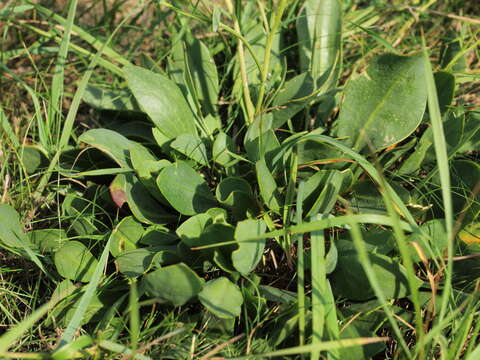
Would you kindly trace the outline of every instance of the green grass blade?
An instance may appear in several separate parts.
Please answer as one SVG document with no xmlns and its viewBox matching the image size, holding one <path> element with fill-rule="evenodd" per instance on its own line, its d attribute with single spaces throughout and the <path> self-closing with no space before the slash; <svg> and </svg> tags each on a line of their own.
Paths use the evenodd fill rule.
<svg viewBox="0 0 480 360">
<path fill-rule="evenodd" d="M 112 60 L 116 61 L 122 65 L 126 66 L 131 64 L 126 58 L 107 45 L 109 41 L 105 43 L 91 35 L 86 31 L 80 27 L 72 24 L 72 29 L 74 33 L 89 44 L 98 51 L 102 48 L 102 53 L 107 56 Z M 39 12 L 52 19 L 62 26 L 66 28 L 69 24 L 69 20 L 38 4 L 34 4 L 35 9 Z"/>
<path fill-rule="evenodd" d="M 480 344 L 478 344 L 474 350 L 468 354 L 465 360 L 476 360 L 480 358 Z"/>
<path fill-rule="evenodd" d="M 316 344 L 307 345 L 288 348 L 256 355 L 250 355 L 231 358 L 227 358 L 230 360 L 249 360 L 276 357 L 283 357 L 300 354 L 307 354 L 316 351 L 328 351 L 358 346 L 364 346 L 368 344 L 388 341 L 388 338 L 382 338 L 379 337 L 375 338 L 355 338 L 324 342 Z"/>
<path fill-rule="evenodd" d="M 104 49 L 102 47 L 95 55 L 83 76 L 75 93 L 67 115 L 57 147 L 57 151 L 52 159 L 48 168 L 39 181 L 35 194 L 36 197 L 40 196 L 43 192 L 48 183 L 53 172 L 59 160 L 62 151 L 68 143 L 73 129 L 75 119 L 89 81 L 93 73 L 95 67 L 100 59 Z M 127 21 L 129 17 L 125 17 L 123 20 L 113 32 L 104 44 L 105 47 L 113 38 L 117 32 L 123 25 Z M 135 13 L 133 12 L 128 16 L 131 16 Z"/>
<path fill-rule="evenodd" d="M 140 335 L 140 319 L 138 299 L 138 295 L 137 284 L 136 279 L 133 279 L 130 284 L 129 303 L 130 336 L 131 349 L 135 351 L 137 348 Z"/>
<path fill-rule="evenodd" d="M 81 323 L 83 317 L 93 297 L 99 283 L 102 278 L 104 270 L 108 261 L 110 246 L 113 236 L 110 236 L 101 255 L 90 282 L 86 285 L 86 289 L 80 300 L 78 305 L 59 342 L 58 349 L 59 349 L 71 342 L 77 330 Z"/>
<path fill-rule="evenodd" d="M 428 52 L 425 42 L 425 39 L 422 35 L 422 43 L 424 56 L 425 74 L 428 97 L 428 105 L 429 113 L 432 124 L 435 151 L 440 178 L 441 188 L 445 217 L 446 232 L 448 241 L 447 252 L 447 264 L 445 272 L 445 279 L 442 300 L 440 310 L 439 321 L 445 316 L 452 289 L 453 257 L 454 246 L 453 231 L 453 207 L 451 193 L 452 193 L 448 158 L 447 147 L 437 93 L 436 87 Z"/>
<path fill-rule="evenodd" d="M 8 139 L 11 143 L 13 145 L 14 149 L 18 149 L 20 146 L 20 144 L 5 114 L 0 104 L 0 128 L 2 131 L 0 134 L 1 136 L 1 133 L 5 134 Z"/>
<path fill-rule="evenodd" d="M 395 48 L 386 40 L 373 31 L 356 23 L 352 21 L 350 21 L 351 24 L 360 29 L 371 37 L 378 43 L 389 51 L 393 53 L 397 54 L 399 53 L 397 49 Z"/>
<path fill-rule="evenodd" d="M 325 292 L 326 284 L 325 253 L 325 241 L 324 230 L 311 232 L 311 276 L 312 298 L 312 344 L 318 344 L 322 342 L 325 323 L 325 308 L 323 302 L 323 296 Z M 320 351 L 315 351 L 311 353 L 310 360 L 318 360 L 320 356 Z M 312 217 L 314 218 L 321 219 L 323 215 L 319 215 Z"/>
<path fill-rule="evenodd" d="M 305 329 L 306 325 L 305 312 L 305 282 L 304 275 L 305 277 L 304 264 L 304 251 L 303 234 L 297 235 L 297 294 L 299 323 L 299 345 L 305 345 Z M 305 185 L 304 181 L 300 181 L 298 188 L 296 204 L 296 221 L 297 225 L 302 223 L 303 205 L 304 189 Z"/>
<path fill-rule="evenodd" d="M 368 251 L 365 245 L 360 228 L 357 222 L 351 220 L 350 224 L 351 228 L 350 233 L 360 261 L 370 283 L 381 305 L 396 336 L 396 338 L 405 356 L 409 359 L 413 359 L 412 355 L 394 316 L 394 314 L 384 295 L 383 296 L 382 286 L 379 282 L 373 269 L 368 253 Z"/>
<path fill-rule="evenodd" d="M 277 156 L 282 156 L 283 154 L 294 146 L 309 141 L 313 141 L 321 143 L 325 143 L 334 147 L 341 151 L 346 155 L 357 162 L 368 174 L 374 181 L 380 184 L 382 177 L 375 167 L 364 157 L 350 148 L 346 146 L 337 140 L 328 136 L 312 134 L 307 134 L 288 143 L 284 148 Z M 389 192 L 396 209 L 408 222 L 412 227 L 416 228 L 418 227 L 414 218 L 399 196 L 388 183 L 385 183 L 385 189 Z"/>
<path fill-rule="evenodd" d="M 63 39 L 60 46 L 51 86 L 51 90 L 49 118 L 49 122 L 48 126 L 54 126 L 54 119 L 61 116 L 64 79 L 64 74 L 73 24 L 75 17 L 78 0 L 70 0 L 67 21 L 65 25 Z"/>
<path fill-rule="evenodd" d="M 395 224 L 389 216 L 377 214 L 351 214 L 307 222 L 301 224 L 288 227 L 283 229 L 271 231 L 255 237 L 241 240 L 246 242 L 275 237 L 284 236 L 286 230 L 290 235 L 300 234 L 322 230 L 329 228 L 344 226 L 352 222 L 368 224 L 373 224 L 392 227 Z M 219 242 L 218 243 L 209 245 L 195 247 L 191 250 L 198 250 L 207 249 L 237 244 L 238 240 L 233 241 Z M 411 225 L 401 220 L 399 224 L 404 231 L 412 232 L 413 230 Z"/>
<path fill-rule="evenodd" d="M 0 357 L 2 357 L 8 350 L 15 342 L 18 339 L 26 332 L 32 328 L 36 322 L 40 320 L 50 310 L 60 301 L 68 294 L 60 294 L 60 295 L 52 299 L 43 305 L 28 316 L 13 327 L 8 330 L 5 334 L 0 337 Z"/>
</svg>

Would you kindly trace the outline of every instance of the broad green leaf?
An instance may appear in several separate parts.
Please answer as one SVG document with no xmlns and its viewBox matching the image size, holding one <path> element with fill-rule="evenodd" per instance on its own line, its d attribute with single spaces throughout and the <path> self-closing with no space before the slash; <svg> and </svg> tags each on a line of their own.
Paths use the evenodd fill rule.
<svg viewBox="0 0 480 360">
<path fill-rule="evenodd" d="M 147 272 L 154 263 L 157 268 L 163 265 L 167 265 L 181 261 L 177 255 L 176 246 L 153 246 L 151 247 L 134 249 L 123 252 L 117 257 L 116 262 L 120 271 L 121 272 L 128 277 L 137 277 Z"/>
<path fill-rule="evenodd" d="M 367 213 L 371 214 L 375 213 L 382 214 L 386 214 L 386 207 L 384 201 L 380 192 L 376 185 L 369 179 L 367 179 L 358 181 L 352 188 L 351 197 L 351 203 L 352 211 L 359 213 Z M 390 184 L 395 191 L 400 197 L 404 203 L 408 203 L 410 199 L 410 195 L 408 191 L 397 183 L 391 182 Z"/>
<path fill-rule="evenodd" d="M 195 272 L 183 263 L 177 264 L 158 269 L 146 275 L 143 280 L 145 290 L 148 295 L 166 300 L 176 306 L 181 306 L 198 294 L 204 286 L 204 280 L 198 277 Z"/>
<path fill-rule="evenodd" d="M 416 174 L 421 170 L 421 166 L 424 161 L 428 151 L 433 143 L 432 132 L 427 129 L 427 130 L 422 136 L 416 147 L 414 152 L 403 162 L 397 172 L 399 175 L 403 175 Z"/>
<path fill-rule="evenodd" d="M 145 111 L 158 129 L 168 138 L 173 138 L 186 133 L 196 135 L 195 118 L 181 91 L 175 83 L 162 75 L 136 66 L 128 66 L 123 70 L 129 86 L 141 108 Z"/>
<path fill-rule="evenodd" d="M 386 347 L 384 343 L 377 342 L 379 343 L 375 343 L 363 346 L 353 347 L 346 349 L 340 349 L 340 358 L 343 360 L 353 360 L 370 359 L 380 352 L 385 350 Z M 362 326 L 362 320 L 357 320 L 360 313 L 356 313 L 356 320 L 350 323 L 343 328 L 341 334 L 341 339 L 358 338 L 362 337 L 365 338 L 375 336 L 375 332 L 373 330 L 365 329 L 365 326 Z"/>
<path fill-rule="evenodd" d="M 259 287 L 260 293 L 263 297 L 267 299 L 268 301 L 277 302 L 281 304 L 286 304 L 284 305 L 295 303 L 297 299 L 296 293 L 286 290 L 274 287 L 267 285 L 260 285 Z"/>
<path fill-rule="evenodd" d="M 83 293 L 84 288 L 76 288 L 74 284 L 70 285 L 62 282 L 62 285 L 59 289 L 64 291 L 71 296 L 60 303 L 50 312 L 49 316 L 56 326 L 66 327 L 72 319 L 80 304 L 80 300 Z M 89 304 L 85 308 L 84 312 L 79 325 L 84 325 L 90 322 L 97 312 L 98 313 L 104 306 L 97 294 L 94 294 Z"/>
<path fill-rule="evenodd" d="M 72 294 L 77 288 L 69 279 L 65 279 L 60 282 L 57 285 L 52 295 L 51 299 L 59 301 L 63 298 Z"/>
<path fill-rule="evenodd" d="M 230 318 L 234 318 L 240 315 L 243 302 L 243 297 L 239 287 L 224 277 L 222 277 L 217 279 L 209 281 L 198 295 L 200 302 L 217 317 L 226 319 Z"/>
<path fill-rule="evenodd" d="M 205 180 L 187 163 L 183 161 L 177 161 L 177 162 L 163 169 L 157 179 L 157 184 L 162 194 L 170 204 L 174 208 L 183 215 L 192 215 L 204 212 L 210 208 L 215 206 L 215 200 Z"/>
<path fill-rule="evenodd" d="M 115 257 L 125 251 L 134 249 L 137 247 L 136 245 L 144 233 L 144 229 L 142 225 L 131 216 L 128 216 L 123 219 L 113 230 L 111 235 L 112 239 L 111 240 L 110 253 Z"/>
<path fill-rule="evenodd" d="M 235 230 L 235 240 L 239 241 L 238 244 L 238 249 L 233 252 L 231 256 L 234 268 L 243 275 L 248 275 L 257 265 L 261 260 L 265 246 L 265 239 L 253 241 L 241 241 L 259 236 L 264 233 L 266 229 L 265 223 L 261 220 L 245 220 L 238 223 Z"/>
<path fill-rule="evenodd" d="M 171 214 L 168 214 L 165 210 L 151 195 L 145 186 L 132 174 L 118 174 L 110 185 L 110 191 L 112 198 L 119 208 L 126 202 L 136 219 L 142 223 L 151 224 L 163 224 L 176 218 Z"/>
<path fill-rule="evenodd" d="M 59 249 L 64 243 L 68 241 L 67 235 L 64 229 L 41 229 L 27 232 L 31 242 L 43 253 L 47 252 L 53 252 Z"/>
<path fill-rule="evenodd" d="M 378 228 L 368 228 L 361 231 L 363 240 L 366 248 L 369 252 L 384 255 L 388 255 L 395 249 L 396 245 L 396 241 L 393 232 L 389 230 Z M 341 252 L 355 251 L 354 243 L 351 240 L 350 233 L 345 233 L 340 235 L 340 238 L 336 242 L 337 251 Z"/>
<path fill-rule="evenodd" d="M 132 165 L 140 181 L 155 198 L 157 200 L 161 202 L 165 202 L 165 200 L 161 194 L 156 184 L 156 178 L 162 169 L 171 164 L 168 160 L 163 159 L 159 160 L 145 147 L 141 144 L 132 142 L 132 144 L 129 150 Z"/>
<path fill-rule="evenodd" d="M 300 15 L 297 19 L 296 27 L 299 45 L 300 65 L 302 72 L 309 71 L 317 87 L 318 87 L 329 78 L 331 78 L 326 87 L 327 90 L 336 84 L 340 70 L 342 23 L 342 14 L 343 12 L 342 1 L 338 0 L 306 0 L 301 11 Z"/>
<path fill-rule="evenodd" d="M 341 185 L 340 193 L 346 190 L 350 185 L 352 175 L 351 171 L 347 170 L 342 172 L 332 169 L 328 169 L 324 170 L 320 170 L 308 177 L 308 178 L 305 182 L 305 186 L 303 203 L 303 207 L 306 211 L 306 214 L 314 214 L 314 205 L 320 205 L 322 191 L 334 180 L 343 178 L 343 181 Z"/>
<path fill-rule="evenodd" d="M 38 254 L 31 248 L 35 248 L 27 236 L 23 231 L 20 222 L 19 216 L 15 209 L 9 205 L 4 204 L 0 204 L 0 247 L 6 246 L 8 249 L 20 250 L 28 256 L 41 270 L 45 272 L 43 265 L 38 257 Z"/>
<path fill-rule="evenodd" d="M 34 174 L 43 168 L 46 168 L 48 164 L 47 158 L 39 146 L 25 145 L 20 150 L 20 158 L 21 162 L 28 174 Z"/>
<path fill-rule="evenodd" d="M 335 296 L 342 296 L 354 301 L 364 301 L 375 297 L 374 291 L 369 282 L 355 250 L 349 250 L 343 251 L 339 248 L 339 254 L 337 268 L 331 275 L 331 282 Z M 409 287 L 405 268 L 397 261 L 389 257 L 380 254 L 370 253 L 369 257 L 374 271 L 382 288 L 384 296 L 389 299 L 396 299 L 406 297 L 409 293 Z M 418 278 L 418 287 L 422 283 Z"/>
<path fill-rule="evenodd" d="M 201 235 L 199 241 L 201 246 L 212 245 L 223 242 L 230 242 L 234 240 L 235 229 L 232 225 L 221 223 L 215 223 L 207 226 Z M 229 246 L 223 246 L 213 250 L 219 258 L 221 268 L 226 266 L 230 270 L 233 266 L 230 260 L 230 254 L 236 247 L 234 244 Z M 211 255 L 211 249 L 206 250 L 201 251 Z"/>
<path fill-rule="evenodd" d="M 444 219 L 434 219 L 426 222 L 417 229 L 407 238 L 409 242 L 416 242 L 423 251 L 423 253 L 427 259 L 441 257 L 445 249 L 447 248 L 448 240 L 445 228 L 445 223 Z M 412 261 L 417 262 L 421 260 L 417 251 L 412 247 L 411 252 Z"/>
<path fill-rule="evenodd" d="M 177 42 L 173 45 L 171 61 L 169 63 L 169 74 L 173 79 L 177 79 L 177 83 L 183 83 L 187 75 L 191 80 L 194 94 L 201 105 L 203 114 L 215 114 L 217 101 L 218 101 L 219 83 L 216 66 L 214 61 L 207 46 L 190 34 L 187 33 L 185 42 Z"/>
<path fill-rule="evenodd" d="M 25 233 L 23 232 L 18 213 L 16 212 L 14 208 L 9 205 L 4 204 L 0 204 L 0 242 L 11 248 L 21 248 L 25 246 L 31 247 L 31 243 Z"/>
<path fill-rule="evenodd" d="M 452 102 L 454 96 L 455 88 L 455 76 L 448 72 L 436 72 L 434 75 L 435 83 L 437 91 L 440 109 L 442 114 L 448 109 Z"/>
<path fill-rule="evenodd" d="M 83 96 L 83 100 L 92 107 L 100 110 L 121 111 L 132 111 L 139 112 L 141 111 L 131 92 L 123 89 L 109 90 L 88 85 Z"/>
<path fill-rule="evenodd" d="M 220 203 L 232 211 L 234 218 L 239 219 L 244 219 L 247 215 L 247 213 L 257 213 L 257 208 L 253 194 L 249 183 L 241 177 L 227 177 L 220 182 L 216 189 L 216 198 Z"/>
<path fill-rule="evenodd" d="M 162 245 L 171 245 L 175 243 L 179 240 L 178 237 L 167 228 L 163 226 L 159 225 L 153 225 L 146 229 L 140 241 L 140 243 L 147 245 L 157 246 Z"/>
<path fill-rule="evenodd" d="M 57 271 L 62 277 L 75 281 L 85 282 L 89 282 L 93 275 L 98 262 L 96 258 L 91 253 L 83 244 L 77 241 L 70 241 L 63 245 L 54 255 L 54 260 Z"/>
<path fill-rule="evenodd" d="M 463 242 L 469 246 L 475 246 L 477 250 L 478 249 L 480 248 L 480 222 L 472 222 L 466 226 L 459 232 L 458 236 L 462 242 Z"/>
<path fill-rule="evenodd" d="M 212 224 L 213 221 L 210 215 L 203 213 L 192 216 L 188 219 L 179 226 L 176 231 L 177 234 L 187 246 L 192 247 L 201 245 L 200 238 L 206 227 Z"/>
<path fill-rule="evenodd" d="M 114 161 L 122 167 L 127 168 L 131 168 L 130 155 L 129 150 L 132 143 L 131 141 L 122 135 L 114 131 L 107 129 L 92 129 L 82 134 L 78 140 L 98 149 L 110 156 Z"/>
<path fill-rule="evenodd" d="M 71 218 L 71 226 L 75 232 L 79 235 L 85 235 L 94 234 L 99 232 L 94 218 L 89 210 L 88 201 L 78 197 L 79 196 L 73 193 L 68 193 L 65 198 L 62 204 L 62 215 L 68 218 Z"/>
<path fill-rule="evenodd" d="M 465 117 L 465 123 L 464 134 L 461 141 L 461 147 L 459 148 L 459 152 L 471 151 L 480 150 L 480 112 L 476 111 L 472 111 L 467 113 Z"/>
<path fill-rule="evenodd" d="M 271 157 L 272 152 L 280 147 L 280 144 L 273 130 L 273 117 L 271 113 L 266 114 L 268 115 L 262 115 L 256 119 L 249 127 L 245 136 L 244 141 L 245 148 L 249 159 L 254 162 L 258 161 L 260 158 L 265 156 L 267 162 L 269 162 Z"/>
<path fill-rule="evenodd" d="M 227 220 L 228 214 L 226 210 L 222 208 L 211 208 L 205 213 L 208 214 L 212 219 L 214 224 L 215 223 L 227 223 Z"/>
<path fill-rule="evenodd" d="M 220 132 L 216 137 L 213 144 L 212 153 L 212 157 L 214 161 L 223 166 L 226 166 L 232 159 L 230 153 L 234 153 L 235 148 L 234 147 L 234 143 L 231 137 L 224 133 L 225 132 Z"/>
<path fill-rule="evenodd" d="M 130 278 L 134 278 L 142 275 L 148 271 L 151 266 L 154 257 L 154 253 L 150 249 L 146 248 L 140 248 L 122 252 L 116 259 L 116 263 L 120 272 L 126 276 Z"/>
<path fill-rule="evenodd" d="M 425 112 L 427 96 L 422 55 L 404 56 L 385 54 L 375 58 L 364 74 L 348 82 L 345 92 L 345 97 L 337 123 L 338 127 L 338 136 L 347 138 L 347 144 L 351 145 L 357 152 L 367 146 L 369 151 L 377 151 L 397 143 L 409 136 L 419 125 Z M 408 112 L 404 107 L 408 103 Z"/>
<path fill-rule="evenodd" d="M 217 200 L 223 204 L 231 206 L 236 205 L 232 198 L 232 193 L 237 192 L 243 193 L 249 196 L 253 196 L 252 190 L 249 183 L 244 179 L 240 177 L 227 177 L 220 182 L 216 189 L 216 194 Z"/>
<path fill-rule="evenodd" d="M 201 139 L 196 136 L 192 134 L 182 134 L 175 139 L 170 145 L 171 148 L 202 165 L 208 165 L 209 160 L 206 147 L 204 143 Z"/>
<path fill-rule="evenodd" d="M 273 108 L 272 112 L 273 116 L 273 127 L 278 128 L 307 106 L 313 99 L 312 94 L 314 90 L 314 85 L 312 77 L 307 71 L 287 81 L 274 99 L 272 104 Z"/>
<path fill-rule="evenodd" d="M 256 173 L 260 191 L 261 196 L 265 205 L 271 210 L 276 213 L 279 213 L 281 208 L 281 200 L 279 191 L 276 182 L 266 164 L 264 158 L 263 158 L 256 162 Z"/>
</svg>

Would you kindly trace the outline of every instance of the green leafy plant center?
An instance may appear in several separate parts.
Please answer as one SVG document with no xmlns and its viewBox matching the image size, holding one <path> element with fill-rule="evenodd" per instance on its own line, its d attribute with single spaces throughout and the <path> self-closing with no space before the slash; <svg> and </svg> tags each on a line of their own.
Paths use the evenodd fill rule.
<svg viewBox="0 0 480 360">
<path fill-rule="evenodd" d="M 0 9 L 0 235 L 0 359 L 309 359 L 313 360 L 402 359 L 480 359 L 480 104 L 478 95 L 480 18 L 479 7 L 464 1 L 433 1 L 283 0 L 121 1 L 8 1 Z"/>
</svg>

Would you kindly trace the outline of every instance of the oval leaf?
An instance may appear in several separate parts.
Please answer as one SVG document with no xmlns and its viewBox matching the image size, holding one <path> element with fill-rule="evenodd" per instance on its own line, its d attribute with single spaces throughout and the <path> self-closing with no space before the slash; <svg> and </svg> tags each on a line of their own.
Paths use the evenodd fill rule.
<svg viewBox="0 0 480 360">
<path fill-rule="evenodd" d="M 366 146 L 375 151 L 388 147 L 401 141 L 411 134 L 421 122 L 425 109 L 427 95 L 424 74 L 423 58 L 421 54 L 408 57 L 389 54 L 385 54 L 377 57 L 369 67 L 365 74 L 349 82 L 346 87 L 345 98 L 337 123 L 338 127 L 338 136 L 348 138 L 347 143 L 359 151 Z"/>
<path fill-rule="evenodd" d="M 201 303 L 217 317 L 227 319 L 236 317 L 240 315 L 243 302 L 243 297 L 239 287 L 224 277 L 222 277 L 208 282 L 198 296 Z"/>
<path fill-rule="evenodd" d="M 75 281 L 85 282 L 89 282 L 93 275 L 98 262 L 96 258 L 91 253 L 83 244 L 77 241 L 70 241 L 64 245 L 55 253 L 54 260 L 57 271 L 62 277 Z"/>
<path fill-rule="evenodd" d="M 179 87 L 172 81 L 164 76 L 146 69 L 135 66 L 127 66 L 124 70 L 125 76 L 129 86 L 141 108 L 145 111 L 159 130 L 168 138 L 174 138 L 182 134 L 188 133 L 196 135 L 195 118 Z"/>
<path fill-rule="evenodd" d="M 264 222 L 260 220 L 244 220 L 246 221 L 239 222 L 235 230 L 235 240 L 238 241 L 238 249 L 232 252 L 232 260 L 234 268 L 243 275 L 246 275 L 254 269 L 261 259 L 265 245 L 265 239 L 250 241 L 242 241 L 244 240 L 256 237 L 264 233 L 266 229 L 266 226 Z"/>
<path fill-rule="evenodd" d="M 180 306 L 184 304 L 199 293 L 202 289 L 204 285 L 204 280 L 198 277 L 194 271 L 190 269 L 187 265 L 183 263 L 177 264 L 158 269 L 146 275 L 143 281 L 145 287 L 145 291 L 151 296 L 160 298 L 170 302 L 176 306 Z"/>
<path fill-rule="evenodd" d="M 84 133 L 79 137 L 79 141 L 87 144 L 100 150 L 108 155 L 122 167 L 129 168 L 131 167 L 130 156 L 129 149 L 132 143 L 131 141 L 122 135 L 114 131 L 107 129 L 93 129 Z"/>
<path fill-rule="evenodd" d="M 171 148 L 202 165 L 208 165 L 208 159 L 207 150 L 205 145 L 201 139 L 194 135 L 190 134 L 183 134 L 179 136 L 170 144 Z"/>
<path fill-rule="evenodd" d="M 205 180 L 190 166 L 186 162 L 179 161 L 167 167 L 162 171 L 157 179 L 157 184 L 162 194 L 170 204 L 174 208 L 183 215 L 193 215 L 207 211 L 210 208 L 215 206 L 215 201 Z"/>
<path fill-rule="evenodd" d="M 144 233 L 144 229 L 142 225 L 131 216 L 125 218 L 116 226 L 111 235 L 112 237 L 110 249 L 111 254 L 116 257 L 121 253 L 127 250 L 131 250 L 136 248 L 136 244 L 140 239 Z"/>
<path fill-rule="evenodd" d="M 374 291 L 370 284 L 355 250 L 351 250 L 343 251 L 339 248 L 338 264 L 336 269 L 332 274 L 332 278 L 331 282 L 335 295 L 342 296 L 355 301 L 364 301 L 375 297 Z M 369 257 L 374 271 L 379 282 L 382 286 L 383 295 L 388 299 L 394 299 L 406 297 L 410 292 L 405 268 L 398 262 L 387 256 L 373 253 L 370 253 Z M 420 285 L 422 281 L 418 280 Z"/>
</svg>

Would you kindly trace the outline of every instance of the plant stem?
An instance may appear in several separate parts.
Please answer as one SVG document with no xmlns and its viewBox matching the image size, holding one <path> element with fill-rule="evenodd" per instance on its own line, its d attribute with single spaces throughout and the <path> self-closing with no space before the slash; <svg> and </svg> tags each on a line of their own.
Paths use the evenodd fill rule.
<svg viewBox="0 0 480 360">
<path fill-rule="evenodd" d="M 256 106 L 255 112 L 257 115 L 260 111 L 265 95 L 266 83 L 269 71 L 270 64 L 271 52 L 273 44 L 273 39 L 275 35 L 278 31 L 280 26 L 282 17 L 287 4 L 287 0 L 280 0 L 278 7 L 273 16 L 273 23 L 270 27 L 270 30 L 268 34 L 267 39 L 265 50 L 265 54 L 261 76 L 259 95 Z"/>
<path fill-rule="evenodd" d="M 237 49 L 240 69 L 242 81 L 243 90 L 243 94 L 247 115 L 246 121 L 247 125 L 252 123 L 254 118 L 255 113 L 254 108 L 249 89 L 245 58 L 245 54 L 242 40 L 238 39 L 237 44 Z M 234 18 L 234 28 L 237 33 L 241 34 L 240 26 L 238 19 L 235 14 L 233 6 L 231 0 L 225 0 L 228 10 Z"/>
</svg>

